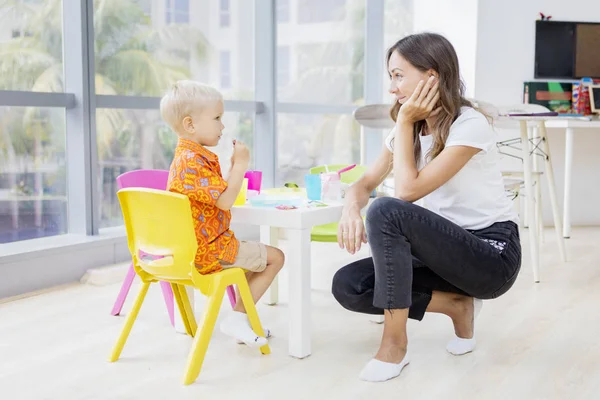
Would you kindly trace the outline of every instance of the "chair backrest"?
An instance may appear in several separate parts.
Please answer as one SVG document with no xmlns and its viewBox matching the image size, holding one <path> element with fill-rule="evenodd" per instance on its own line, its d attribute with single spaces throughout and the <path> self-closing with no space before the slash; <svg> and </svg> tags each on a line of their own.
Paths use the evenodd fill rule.
<svg viewBox="0 0 600 400">
<path fill-rule="evenodd" d="M 500 112 L 499 110 L 494 104 L 487 102 L 471 98 L 470 98 L 466 100 L 468 100 L 479 110 L 486 115 L 494 119 L 498 118 Z"/>
<path fill-rule="evenodd" d="M 361 165 L 357 165 L 352 169 L 348 171 L 342 173 L 340 179 L 342 183 L 351 184 L 357 181 L 366 171 L 368 167 Z M 325 165 L 314 167 L 310 169 L 310 174 L 316 174 L 328 172 L 333 172 L 338 171 L 350 165 L 348 164 L 332 164 L 330 165 Z"/>
<path fill-rule="evenodd" d="M 136 187 L 141 188 L 145 188 L 161 190 L 166 190 L 169 176 L 169 171 L 165 170 L 135 170 L 124 173 L 117 177 L 117 182 L 119 189 Z"/>
<path fill-rule="evenodd" d="M 149 278 L 153 277 L 159 280 L 191 281 L 197 274 L 194 263 L 197 246 L 189 200 L 186 196 L 161 190 L 142 188 L 125 188 L 117 192 L 123 214 L 128 240 L 128 246 L 133 258 L 136 271 L 143 278 Z M 145 254 L 164 257 L 153 261 L 142 259 L 139 254 Z"/>
<path fill-rule="evenodd" d="M 517 104 L 515 105 L 497 106 L 498 110 L 499 110 L 500 114 L 517 113 L 543 113 L 551 111 L 546 107 L 541 105 L 535 104 Z"/>
<path fill-rule="evenodd" d="M 362 127 L 377 129 L 392 129 L 395 125 L 394 121 L 391 119 L 390 114 L 391 104 L 371 104 L 369 105 L 361 106 L 354 111 L 354 118 Z"/>
</svg>

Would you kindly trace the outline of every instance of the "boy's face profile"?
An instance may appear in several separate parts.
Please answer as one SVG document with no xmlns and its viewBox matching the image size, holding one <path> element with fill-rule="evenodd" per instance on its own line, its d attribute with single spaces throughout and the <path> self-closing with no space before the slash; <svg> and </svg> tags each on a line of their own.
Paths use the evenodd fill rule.
<svg viewBox="0 0 600 400">
<path fill-rule="evenodd" d="M 204 107 L 200 110 L 183 119 L 183 127 L 187 134 L 191 140 L 204 146 L 212 147 L 217 145 L 221 137 L 224 126 L 222 122 L 222 117 L 224 110 L 224 106 L 222 100 Z"/>
</svg>

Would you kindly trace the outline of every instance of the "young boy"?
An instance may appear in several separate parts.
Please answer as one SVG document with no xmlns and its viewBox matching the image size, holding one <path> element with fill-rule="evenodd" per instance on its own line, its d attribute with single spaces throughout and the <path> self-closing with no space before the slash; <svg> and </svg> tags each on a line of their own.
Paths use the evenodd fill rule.
<svg viewBox="0 0 600 400">
<path fill-rule="evenodd" d="M 161 101 L 160 107 L 162 116 L 179 137 L 170 171 L 168 190 L 188 196 L 190 200 L 198 246 L 195 262 L 197 268 L 201 274 L 209 274 L 225 268 L 240 267 L 247 271 L 248 283 L 255 303 L 260 299 L 284 264 L 284 253 L 279 249 L 259 243 L 238 241 L 230 228 L 231 208 L 240 190 L 249 162 L 249 150 L 242 142 L 235 141 L 230 175 L 227 181 L 223 179 L 217 155 L 205 148 L 218 145 L 224 126 L 221 119 L 224 111 L 222 95 L 215 88 L 192 81 L 179 81 L 171 87 Z M 225 319 L 220 326 L 222 332 L 252 347 L 261 347 L 267 343 L 267 339 L 256 335 L 250 327 L 242 301 L 238 301 L 232 314 Z M 265 335 L 269 337 L 268 329 Z"/>
</svg>

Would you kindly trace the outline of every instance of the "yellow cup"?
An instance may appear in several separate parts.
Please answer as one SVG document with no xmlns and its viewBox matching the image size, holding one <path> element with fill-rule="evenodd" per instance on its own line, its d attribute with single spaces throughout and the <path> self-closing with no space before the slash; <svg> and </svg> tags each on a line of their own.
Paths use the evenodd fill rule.
<svg viewBox="0 0 600 400">
<path fill-rule="evenodd" d="M 245 205 L 247 196 L 248 184 L 248 178 L 244 178 L 242 184 L 240 191 L 238 194 L 234 203 L 234 206 L 238 206 Z"/>
</svg>

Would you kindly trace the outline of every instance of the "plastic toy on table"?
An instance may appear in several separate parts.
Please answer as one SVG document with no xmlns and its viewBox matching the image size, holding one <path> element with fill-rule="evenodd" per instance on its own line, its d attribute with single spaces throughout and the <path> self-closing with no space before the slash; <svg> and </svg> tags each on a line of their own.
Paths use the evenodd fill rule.
<svg viewBox="0 0 600 400">
<path fill-rule="evenodd" d="M 298 207 L 291 205 L 279 205 L 274 208 L 281 210 L 290 210 L 297 209 Z"/>
</svg>

